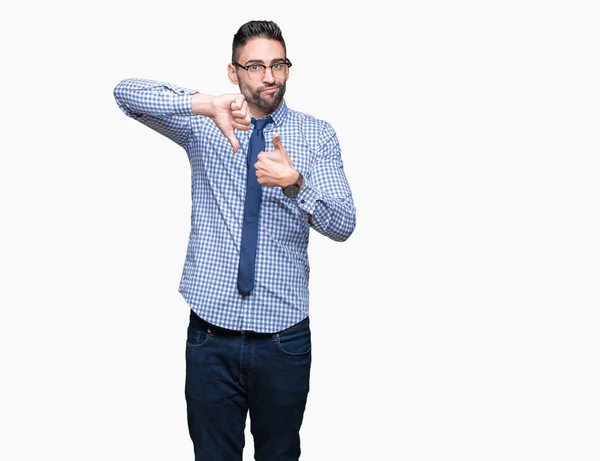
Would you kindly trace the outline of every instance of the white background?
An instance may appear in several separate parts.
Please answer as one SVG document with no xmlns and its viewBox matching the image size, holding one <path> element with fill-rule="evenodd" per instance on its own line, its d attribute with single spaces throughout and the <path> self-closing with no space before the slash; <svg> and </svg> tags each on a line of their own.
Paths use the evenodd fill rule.
<svg viewBox="0 0 600 461">
<path fill-rule="evenodd" d="M 111 91 L 122 78 L 135 77 L 164 80 L 211 94 L 237 91 L 225 77 L 233 35 L 245 21 L 271 19 L 281 25 L 293 65 L 286 98 L 290 107 L 329 121 L 337 132 L 357 209 L 358 227 L 347 243 L 335 243 L 313 232 L 310 243 L 313 362 L 311 389 L 301 435 L 304 460 L 508 461 L 600 460 L 599 283 L 600 270 L 599 167 L 599 17 L 591 1 L 397 2 L 372 1 L 353 6 L 323 2 L 271 2 L 131 1 L 31 2 L 2 9 L 2 123 L 0 177 L 1 234 L 0 245 L 1 460 L 193 460 L 184 403 L 185 338 L 189 309 L 177 291 L 189 233 L 190 169 L 183 149 L 126 116 L 117 108 Z M 249 430 L 244 460 L 254 459 Z"/>
</svg>

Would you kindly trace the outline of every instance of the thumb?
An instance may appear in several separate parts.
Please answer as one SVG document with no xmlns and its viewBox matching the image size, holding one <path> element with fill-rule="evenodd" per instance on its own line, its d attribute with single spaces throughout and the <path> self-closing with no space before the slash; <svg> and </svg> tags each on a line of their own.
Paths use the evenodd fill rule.
<svg viewBox="0 0 600 461">
<path fill-rule="evenodd" d="M 284 148 L 282 144 L 280 135 L 277 133 L 275 133 L 272 138 L 275 149 L 282 151 L 284 151 Z"/>
<path fill-rule="evenodd" d="M 239 143 L 237 139 L 232 129 L 232 131 L 230 131 L 224 132 L 224 134 L 227 138 L 231 144 L 233 149 L 233 153 L 237 153 L 237 152 L 239 148 Z"/>
</svg>

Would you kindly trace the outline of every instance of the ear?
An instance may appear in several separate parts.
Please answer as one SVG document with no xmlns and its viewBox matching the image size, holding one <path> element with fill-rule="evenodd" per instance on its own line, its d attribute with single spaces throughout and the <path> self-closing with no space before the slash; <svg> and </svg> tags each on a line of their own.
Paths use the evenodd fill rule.
<svg viewBox="0 0 600 461">
<path fill-rule="evenodd" d="M 236 68 L 233 64 L 229 63 L 227 67 L 228 78 L 232 84 L 239 85 L 239 82 L 237 77 Z"/>
</svg>

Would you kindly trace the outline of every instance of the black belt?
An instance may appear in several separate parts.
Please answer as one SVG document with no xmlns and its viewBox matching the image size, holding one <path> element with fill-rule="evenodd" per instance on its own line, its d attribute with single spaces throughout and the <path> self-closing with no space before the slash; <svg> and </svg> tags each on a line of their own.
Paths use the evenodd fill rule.
<svg viewBox="0 0 600 461">
<path fill-rule="evenodd" d="M 228 336 L 238 336 L 243 333 L 248 336 L 265 337 L 269 337 L 278 332 L 266 333 L 260 333 L 252 331 L 245 331 L 228 329 L 209 323 L 197 315 L 194 311 L 190 309 L 190 326 L 202 329 L 206 331 L 210 330 L 210 332 Z M 297 329 L 309 325 L 309 317 L 306 318 L 294 325 L 282 331 Z"/>
</svg>

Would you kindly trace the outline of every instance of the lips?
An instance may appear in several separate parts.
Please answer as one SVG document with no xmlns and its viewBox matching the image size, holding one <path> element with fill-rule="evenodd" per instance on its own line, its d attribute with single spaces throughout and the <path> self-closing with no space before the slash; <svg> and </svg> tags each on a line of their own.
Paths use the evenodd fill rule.
<svg viewBox="0 0 600 461">
<path fill-rule="evenodd" d="M 278 89 L 278 87 L 272 87 L 261 91 L 261 93 L 271 94 L 276 92 Z"/>
</svg>

